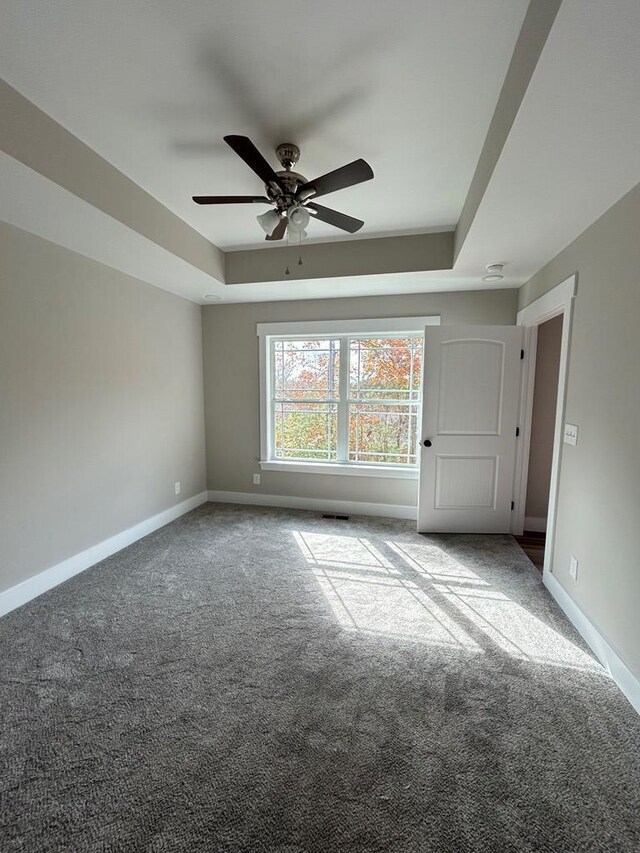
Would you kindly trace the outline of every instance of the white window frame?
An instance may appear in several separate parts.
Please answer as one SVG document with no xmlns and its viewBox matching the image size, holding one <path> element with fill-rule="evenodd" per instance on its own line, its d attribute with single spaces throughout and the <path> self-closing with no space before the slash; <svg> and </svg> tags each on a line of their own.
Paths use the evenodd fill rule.
<svg viewBox="0 0 640 853">
<path fill-rule="evenodd" d="M 256 330 L 259 342 L 260 406 L 260 466 L 261 470 L 296 473 L 312 473 L 395 478 L 417 480 L 419 475 L 419 465 L 372 464 L 348 462 L 285 460 L 276 460 L 271 457 L 272 445 L 270 406 L 272 391 L 271 360 L 270 353 L 273 338 L 330 338 L 337 335 L 359 337 L 387 336 L 394 334 L 424 334 L 426 326 L 440 325 L 441 319 L 438 315 L 430 316 L 369 319 L 270 323 L 257 323 Z M 340 387 L 341 404 L 345 405 L 346 389 Z M 342 417 L 341 428 L 346 429 L 346 418 Z M 342 363 L 346 364 L 345 351 L 341 351 Z M 346 372 L 342 371 L 342 383 L 346 382 Z M 418 410 L 418 425 L 422 413 Z M 341 348 L 347 342 L 344 338 Z"/>
</svg>

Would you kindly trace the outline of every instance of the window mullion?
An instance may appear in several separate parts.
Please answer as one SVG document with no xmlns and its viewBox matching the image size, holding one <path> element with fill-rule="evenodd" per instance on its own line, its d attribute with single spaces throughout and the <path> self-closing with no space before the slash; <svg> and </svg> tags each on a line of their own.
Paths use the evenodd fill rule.
<svg viewBox="0 0 640 853">
<path fill-rule="evenodd" d="M 337 407 L 337 420 L 338 424 L 337 443 L 337 461 L 345 463 L 349 458 L 349 420 L 348 401 L 349 379 L 349 340 L 347 336 L 339 337 L 340 345 L 339 376 L 339 399 Z"/>
</svg>

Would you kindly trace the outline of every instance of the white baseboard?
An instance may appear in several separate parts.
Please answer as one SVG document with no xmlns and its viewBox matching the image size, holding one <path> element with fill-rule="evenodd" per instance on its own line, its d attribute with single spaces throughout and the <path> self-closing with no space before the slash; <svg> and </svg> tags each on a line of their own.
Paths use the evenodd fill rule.
<svg viewBox="0 0 640 853">
<path fill-rule="evenodd" d="M 117 534 L 51 567 L 0 593 L 0 616 L 24 604 L 75 575 L 90 567 L 201 505 L 207 501 L 207 492 L 205 491 L 180 503 Z"/>
<path fill-rule="evenodd" d="M 524 524 L 524 531 L 541 532 L 546 532 L 547 522 L 546 517 L 539 518 L 535 517 L 525 517 Z"/>
<path fill-rule="evenodd" d="M 362 515 L 403 519 L 416 520 L 417 516 L 416 507 L 412 506 L 311 498 L 255 493 L 219 491 L 208 491 L 208 501 L 259 506 L 266 506 L 343 514 Z"/>
<path fill-rule="evenodd" d="M 553 597 L 584 639 L 637 712 L 640 713 L 640 682 L 605 639 L 594 625 L 573 600 L 565 589 L 551 573 L 547 572 L 543 575 L 543 582 Z"/>
</svg>

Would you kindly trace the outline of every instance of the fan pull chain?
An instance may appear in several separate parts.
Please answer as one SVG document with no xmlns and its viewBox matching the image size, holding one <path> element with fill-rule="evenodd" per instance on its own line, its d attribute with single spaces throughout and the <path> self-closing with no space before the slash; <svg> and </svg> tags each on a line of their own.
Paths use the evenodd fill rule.
<svg viewBox="0 0 640 853">
<path fill-rule="evenodd" d="M 303 264 L 303 260 L 301 252 L 302 235 L 302 231 L 298 231 L 299 249 L 299 256 L 297 264 L 301 267 Z M 287 246 L 287 250 L 291 246 L 290 235 L 289 227 L 287 229 L 286 234 Z M 288 262 L 285 271 L 285 275 L 289 275 L 291 274 Z"/>
<path fill-rule="evenodd" d="M 289 228 L 287 227 L 286 233 L 287 245 L 287 250 L 289 247 L 290 241 Z M 285 275 L 290 275 L 290 272 L 288 264 L 287 265 L 285 271 Z"/>
</svg>

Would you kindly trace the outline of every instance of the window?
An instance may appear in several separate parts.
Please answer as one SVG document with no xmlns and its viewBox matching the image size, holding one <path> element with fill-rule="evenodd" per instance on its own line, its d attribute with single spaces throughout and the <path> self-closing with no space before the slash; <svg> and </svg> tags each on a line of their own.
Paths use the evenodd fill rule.
<svg viewBox="0 0 640 853">
<path fill-rule="evenodd" d="M 422 318 L 371 321 L 336 321 L 324 323 L 264 324 L 258 327 L 261 344 L 262 437 L 261 466 L 268 469 L 313 472 L 415 477 L 417 473 L 424 325 L 439 323 L 439 318 Z"/>
</svg>

